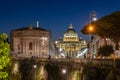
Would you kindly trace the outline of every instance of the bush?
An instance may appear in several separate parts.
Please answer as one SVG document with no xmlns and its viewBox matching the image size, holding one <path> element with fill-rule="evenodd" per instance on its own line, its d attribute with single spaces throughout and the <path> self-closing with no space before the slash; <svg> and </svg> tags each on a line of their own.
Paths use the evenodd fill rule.
<svg viewBox="0 0 120 80">
<path fill-rule="evenodd" d="M 114 52 L 113 47 L 112 45 L 105 45 L 101 47 L 98 49 L 98 55 L 105 56 L 109 56 Z"/>
</svg>

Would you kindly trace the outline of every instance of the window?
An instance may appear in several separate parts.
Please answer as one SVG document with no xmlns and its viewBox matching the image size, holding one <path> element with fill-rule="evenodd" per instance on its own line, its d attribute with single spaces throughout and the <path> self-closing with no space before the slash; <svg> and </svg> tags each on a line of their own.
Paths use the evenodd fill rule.
<svg viewBox="0 0 120 80">
<path fill-rule="evenodd" d="M 21 46 L 22 45 L 18 45 L 18 50 L 20 50 Z"/>
<path fill-rule="evenodd" d="M 17 53 L 20 54 L 20 52 Z"/>
<path fill-rule="evenodd" d="M 29 50 L 32 50 L 33 46 L 32 48 L 32 43 L 29 43 Z"/>
<path fill-rule="evenodd" d="M 32 54 L 32 52 L 29 53 Z"/>
</svg>

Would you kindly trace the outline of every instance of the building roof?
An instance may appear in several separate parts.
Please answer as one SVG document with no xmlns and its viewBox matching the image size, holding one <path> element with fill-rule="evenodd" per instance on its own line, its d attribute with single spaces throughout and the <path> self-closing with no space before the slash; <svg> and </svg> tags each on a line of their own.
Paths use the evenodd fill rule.
<svg viewBox="0 0 120 80">
<path fill-rule="evenodd" d="M 15 31 L 28 30 L 38 30 L 47 31 L 49 30 L 39 27 L 32 27 L 32 25 L 28 26 L 30 27 L 24 27 L 13 30 Z"/>
<path fill-rule="evenodd" d="M 64 34 L 65 36 L 63 37 L 67 36 L 65 37 L 74 37 L 72 36 L 77 37 L 78 37 L 78 35 L 76 31 L 74 29 L 72 25 L 71 23 L 68 29 Z"/>
</svg>

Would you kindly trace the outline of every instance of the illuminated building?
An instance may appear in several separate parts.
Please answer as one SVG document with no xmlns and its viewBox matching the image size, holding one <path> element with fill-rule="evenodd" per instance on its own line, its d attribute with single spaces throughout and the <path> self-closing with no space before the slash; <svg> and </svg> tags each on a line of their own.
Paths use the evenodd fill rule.
<svg viewBox="0 0 120 80">
<path fill-rule="evenodd" d="M 29 27 L 23 27 L 19 29 L 12 30 L 11 33 L 11 37 L 10 35 L 11 41 L 11 45 L 12 55 L 13 55 L 17 57 L 30 58 L 46 58 L 48 57 L 50 53 L 49 52 L 49 44 L 51 39 L 51 35 L 50 31 L 47 30 L 39 27 L 38 23 L 36 28 L 35 26 L 34 28 L 31 24 Z"/>
<path fill-rule="evenodd" d="M 55 42 L 56 46 L 56 48 L 58 48 L 59 49 L 61 53 L 59 54 L 63 55 L 63 53 L 65 57 L 72 57 L 73 58 L 77 56 L 79 51 L 82 49 L 87 47 L 87 45 L 86 41 L 80 38 L 79 38 L 77 33 L 74 29 L 71 23 L 68 29 L 64 34 L 64 37 L 60 39 Z"/>
</svg>

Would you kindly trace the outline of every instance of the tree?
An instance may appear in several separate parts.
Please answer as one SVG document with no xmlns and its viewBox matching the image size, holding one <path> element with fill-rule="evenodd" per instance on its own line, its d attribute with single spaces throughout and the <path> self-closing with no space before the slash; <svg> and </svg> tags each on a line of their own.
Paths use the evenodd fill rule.
<svg viewBox="0 0 120 80">
<path fill-rule="evenodd" d="M 105 45 L 101 47 L 98 49 L 98 55 L 105 56 L 111 56 L 109 55 L 113 54 L 114 50 L 113 51 L 113 46 L 111 45 Z"/>
<path fill-rule="evenodd" d="M 120 11 L 116 11 L 118 12 L 115 12 L 111 14 L 107 15 L 96 21 L 91 23 L 93 26 L 94 24 L 94 29 L 95 29 L 93 33 L 91 34 L 95 34 L 99 36 L 104 39 L 106 45 L 107 45 L 106 38 L 110 38 L 112 41 L 116 43 L 116 49 L 118 49 L 119 45 L 118 43 L 120 42 L 120 36 L 119 38 L 120 28 L 120 23 L 119 25 L 120 21 Z M 90 25 L 88 24 L 85 26 L 84 27 L 81 31 L 83 34 L 87 34 L 90 32 L 87 31 L 87 27 Z"/>
<path fill-rule="evenodd" d="M 120 42 L 119 32 L 120 33 L 120 24 L 119 24 L 120 22 L 119 21 L 120 21 L 120 11 L 118 11 L 104 17 L 97 21 L 97 20 L 95 24 L 98 27 L 98 30 L 99 32 L 98 33 L 100 35 L 100 31 L 104 31 L 105 33 L 104 35 L 105 35 L 105 37 L 109 38 L 116 43 L 116 49 L 118 49 L 119 45 L 118 43 Z M 99 26 L 102 23 L 106 25 Z M 105 30 L 105 29 L 107 29 Z M 100 29 L 101 29 L 101 30 Z M 99 31 L 100 30 L 100 31 Z"/>
<path fill-rule="evenodd" d="M 10 54 L 10 47 L 7 41 L 7 35 L 3 33 L 4 34 L 0 34 L 0 80 L 3 79 L 1 80 L 6 80 L 8 78 L 9 74 L 10 70 L 9 72 L 9 67 L 11 64 L 10 60 L 11 62 L 10 56 L 9 52 Z"/>
</svg>

